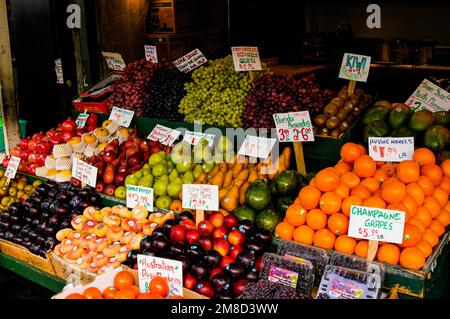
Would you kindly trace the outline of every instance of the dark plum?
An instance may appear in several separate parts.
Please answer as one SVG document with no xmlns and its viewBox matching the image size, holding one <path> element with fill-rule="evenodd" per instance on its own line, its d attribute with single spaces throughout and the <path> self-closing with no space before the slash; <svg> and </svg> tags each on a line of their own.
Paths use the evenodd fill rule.
<svg viewBox="0 0 450 319">
<path fill-rule="evenodd" d="M 181 212 L 183 213 L 179 214 L 178 219 L 181 220 L 187 219 L 194 220 L 194 217 L 192 213 L 190 212 Z"/>
<path fill-rule="evenodd" d="M 165 222 L 162 228 L 163 228 L 164 234 L 167 236 L 171 235 L 170 234 L 171 229 L 178 224 L 176 220 L 169 220 Z"/>
<path fill-rule="evenodd" d="M 222 293 L 231 289 L 231 280 L 229 276 L 223 274 L 219 274 L 217 275 L 216 275 L 212 278 L 211 283 L 214 288 L 218 293 Z"/>
<path fill-rule="evenodd" d="M 233 280 L 237 280 L 244 277 L 245 275 L 245 271 L 244 267 L 236 263 L 231 263 L 226 267 L 226 271 L 230 276 Z"/>
<path fill-rule="evenodd" d="M 255 254 L 252 253 L 248 251 L 242 251 L 236 258 L 236 262 L 241 265 L 246 269 L 249 269 L 253 267 L 255 260 Z"/>
<path fill-rule="evenodd" d="M 209 270 L 207 266 L 203 263 L 202 262 L 198 262 L 191 266 L 191 273 L 199 280 L 203 280 L 207 279 L 209 274 Z"/>
<path fill-rule="evenodd" d="M 219 252 L 218 252 L 215 250 L 209 250 L 207 251 L 206 251 L 203 257 L 203 261 L 204 261 L 206 265 L 208 265 L 211 269 L 219 266 L 221 262 L 222 258 L 222 257 Z"/>
<path fill-rule="evenodd" d="M 172 244 L 169 250 L 169 252 L 175 256 L 177 256 L 184 255 L 186 252 L 186 244 L 182 242 L 176 242 Z"/>
<path fill-rule="evenodd" d="M 156 251 L 165 251 L 168 247 L 170 243 L 168 239 L 166 237 L 162 236 L 157 236 L 159 237 L 154 238 L 152 242 L 152 249 L 154 249 Z"/>
<path fill-rule="evenodd" d="M 260 240 L 255 239 L 250 241 L 249 241 L 246 246 L 247 249 L 252 252 L 257 256 L 261 255 L 263 253 L 264 249 L 264 243 Z"/>
<path fill-rule="evenodd" d="M 195 245 L 190 245 L 187 250 L 187 256 L 192 260 L 199 260 L 201 259 L 205 252 L 203 248 L 199 245 L 197 244 L 193 244 Z"/>
</svg>

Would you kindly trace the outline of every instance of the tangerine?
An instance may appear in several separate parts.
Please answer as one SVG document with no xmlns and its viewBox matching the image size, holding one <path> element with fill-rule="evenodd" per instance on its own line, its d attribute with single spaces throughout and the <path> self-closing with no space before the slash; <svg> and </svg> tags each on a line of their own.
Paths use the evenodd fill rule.
<svg viewBox="0 0 450 319">
<path fill-rule="evenodd" d="M 421 250 L 419 248 L 415 247 L 408 247 L 410 248 L 406 248 L 401 252 L 400 257 L 400 264 L 404 267 L 409 269 L 418 270 L 422 268 L 425 264 L 425 256 Z"/>
<path fill-rule="evenodd" d="M 118 289 L 113 286 L 109 286 L 111 287 L 107 287 L 103 292 L 103 295 L 104 299 L 113 299 L 115 294 L 118 292 Z"/>
<path fill-rule="evenodd" d="M 360 185 L 366 187 L 372 194 L 380 189 L 380 184 L 379 180 L 374 177 L 370 177 L 372 178 L 367 178 L 361 181 Z"/>
<path fill-rule="evenodd" d="M 283 239 L 287 240 L 291 240 L 293 235 L 294 230 L 295 230 L 294 226 L 293 226 L 287 222 L 282 222 L 278 224 L 275 230 L 276 236 Z"/>
<path fill-rule="evenodd" d="M 135 299 L 135 293 L 128 289 L 121 289 L 114 295 L 113 299 L 127 299 L 127 300 L 131 299 Z"/>
<path fill-rule="evenodd" d="M 420 168 L 417 162 L 411 161 L 402 161 L 397 167 L 397 176 L 400 181 L 406 184 L 412 183 L 413 182 L 417 182 L 420 176 Z"/>
<path fill-rule="evenodd" d="M 314 209 L 309 212 L 306 217 L 306 222 L 309 227 L 314 230 L 319 230 L 325 228 L 327 223 L 327 215 L 319 209 Z"/>
<path fill-rule="evenodd" d="M 89 287 L 91 288 L 87 288 L 83 293 L 84 300 L 85 299 L 103 299 L 103 298 L 102 294 L 98 288 L 94 287 Z"/>
<path fill-rule="evenodd" d="M 114 287 L 120 290 L 126 287 L 130 286 L 134 284 L 134 278 L 132 274 L 130 272 L 126 271 L 121 271 L 115 276 L 114 281 Z"/>
<path fill-rule="evenodd" d="M 344 160 L 341 160 L 335 165 L 335 169 L 339 172 L 339 175 L 341 175 L 350 171 L 351 171 L 351 166 L 343 161 Z"/>
<path fill-rule="evenodd" d="M 450 177 L 444 176 L 440 185 L 440 188 L 444 189 L 447 193 L 450 193 Z"/>
<path fill-rule="evenodd" d="M 351 194 L 352 196 L 356 196 L 364 200 L 365 200 L 371 197 L 371 195 L 372 195 L 370 191 L 367 187 L 360 185 L 352 189 Z"/>
<path fill-rule="evenodd" d="M 341 235 L 336 239 L 334 249 L 339 252 L 345 253 L 350 255 L 354 254 L 357 243 L 355 239 L 347 236 L 348 235 Z"/>
<path fill-rule="evenodd" d="M 334 192 L 342 199 L 344 199 L 348 197 L 350 193 L 350 190 L 345 184 L 341 183 Z"/>
<path fill-rule="evenodd" d="M 381 192 L 382 199 L 386 201 L 388 203 L 393 203 L 402 202 L 404 198 L 405 198 L 407 193 L 405 184 L 404 184 L 399 181 L 392 180 L 391 182 L 383 184 Z"/>
<path fill-rule="evenodd" d="M 399 246 L 403 248 L 416 246 L 422 239 L 422 234 L 420 230 L 417 226 L 410 224 L 405 224 L 404 228 L 403 237 L 403 242 Z"/>
<path fill-rule="evenodd" d="M 441 237 L 445 232 L 445 228 L 439 221 L 435 220 L 433 220 L 429 228 L 432 231 L 439 237 Z"/>
<path fill-rule="evenodd" d="M 417 183 L 422 189 L 426 197 L 427 196 L 432 196 L 434 189 L 434 185 L 430 178 L 426 176 L 420 176 L 417 182 Z"/>
<path fill-rule="evenodd" d="M 426 229 L 423 235 L 424 240 L 425 240 L 434 248 L 439 242 L 439 237 L 430 229 Z"/>
<path fill-rule="evenodd" d="M 386 164 L 379 168 L 379 169 L 387 175 L 387 177 L 391 177 L 395 175 L 396 171 L 396 169 L 395 165 L 391 164 Z"/>
<path fill-rule="evenodd" d="M 308 245 L 312 245 L 313 244 L 314 230 L 309 227 L 305 225 L 299 227 L 297 227 L 293 233 L 293 237 L 294 241 L 304 244 Z"/>
<path fill-rule="evenodd" d="M 332 192 L 327 192 L 322 195 L 320 201 L 320 207 L 323 212 L 328 215 L 331 215 L 337 213 L 341 210 L 342 201 L 341 199 L 336 193 Z"/>
<path fill-rule="evenodd" d="M 355 255 L 362 258 L 367 258 L 368 250 L 368 241 L 364 240 L 360 240 L 355 247 Z"/>
<path fill-rule="evenodd" d="M 431 225 L 432 219 L 431 215 L 427 208 L 420 206 L 417 210 L 416 215 L 415 217 L 421 221 L 425 226 L 425 227 L 429 227 Z"/>
<path fill-rule="evenodd" d="M 167 296 L 169 292 L 169 288 L 168 281 L 166 278 L 159 277 L 155 277 L 150 281 L 149 288 L 150 292 L 153 294 L 159 295 L 163 297 L 163 298 Z"/>
<path fill-rule="evenodd" d="M 356 160 L 354 164 L 354 170 L 357 175 L 362 178 L 366 178 L 373 177 L 377 171 L 377 167 L 375 162 L 371 157 L 367 155 L 363 155 Z"/>
<path fill-rule="evenodd" d="M 422 177 L 423 176 L 427 176 L 432 182 L 434 186 L 437 186 L 441 184 L 443 177 L 443 173 L 441 169 L 438 165 L 434 164 L 428 164 L 424 166 L 423 166 L 421 170 Z"/>
<path fill-rule="evenodd" d="M 361 181 L 359 176 L 352 172 L 350 172 L 343 174 L 340 178 L 341 182 L 346 185 L 349 189 L 352 189 L 356 187 L 360 184 L 360 180 Z"/>
<path fill-rule="evenodd" d="M 432 218 L 436 218 L 439 214 L 440 213 L 442 208 L 438 200 L 433 197 L 426 197 L 422 206 L 426 208 L 429 212 Z"/>
<path fill-rule="evenodd" d="M 396 265 L 399 263 L 400 255 L 400 248 L 393 244 L 389 244 L 389 243 L 383 245 L 379 247 L 377 254 L 377 259 L 381 262 L 387 263 L 392 265 Z"/>
<path fill-rule="evenodd" d="M 348 217 L 350 217 L 351 207 L 354 206 L 361 206 L 361 205 L 363 202 L 364 201 L 360 198 L 356 196 L 350 196 L 342 201 L 342 212 Z"/>
<path fill-rule="evenodd" d="M 349 164 L 353 164 L 357 158 L 358 159 L 362 154 L 361 153 L 361 149 L 357 144 L 353 143 L 346 143 L 341 149 L 340 153 L 341 157 L 344 161 L 345 162 Z"/>
<path fill-rule="evenodd" d="M 425 232 L 426 228 L 426 227 L 420 219 L 416 217 L 412 217 L 408 222 L 408 223 L 417 227 L 418 227 L 421 233 Z"/>
<path fill-rule="evenodd" d="M 446 226 L 450 225 L 450 212 L 444 209 L 443 209 L 437 217 L 436 220 L 440 222 L 444 227 L 448 227 Z"/>
<path fill-rule="evenodd" d="M 336 238 L 334 234 L 327 229 L 319 229 L 314 235 L 313 240 L 314 246 L 329 250 L 333 249 L 334 247 L 335 240 Z"/>
<path fill-rule="evenodd" d="M 430 164 L 434 164 L 436 163 L 436 159 L 434 154 L 430 149 L 426 148 L 418 148 L 414 153 L 413 157 L 413 161 L 417 162 L 420 166 L 421 167 Z"/>
<path fill-rule="evenodd" d="M 408 210 L 408 214 L 406 217 L 409 219 L 415 216 L 417 209 L 417 204 L 415 200 L 409 195 L 407 195 L 404 199 L 402 203 L 407 209 Z"/>
<path fill-rule="evenodd" d="M 335 214 L 329 217 L 327 222 L 328 228 L 331 232 L 338 236 L 347 234 L 349 225 L 349 219 L 346 215 L 339 213 L 341 214 Z"/>
<path fill-rule="evenodd" d="M 445 177 L 450 178 L 450 159 L 448 159 L 444 160 L 441 164 L 441 168 L 443 173 Z"/>
<path fill-rule="evenodd" d="M 331 192 L 335 190 L 339 185 L 340 181 L 338 173 L 335 172 L 330 169 L 326 169 L 321 171 L 315 177 L 316 181 L 316 185 L 318 189 L 322 192 Z"/>
<path fill-rule="evenodd" d="M 440 187 L 436 187 L 433 192 L 432 197 L 438 201 L 441 207 L 445 207 L 446 203 L 447 205 L 449 193 L 444 189 Z"/>
<path fill-rule="evenodd" d="M 303 187 L 299 194 L 299 202 L 301 206 L 308 210 L 310 210 L 318 207 L 320 201 L 321 193 L 316 187 L 310 186 L 305 186 L 307 187 Z"/>
<path fill-rule="evenodd" d="M 300 226 L 305 224 L 306 220 L 306 218 L 307 210 L 300 205 L 298 204 L 293 204 L 287 209 L 286 214 L 286 221 L 293 226 L 296 227 Z"/>
<path fill-rule="evenodd" d="M 383 184 L 386 179 L 387 181 L 388 176 L 385 172 L 381 170 L 377 170 L 377 171 L 373 177 L 374 178 L 381 184 Z"/>
<path fill-rule="evenodd" d="M 422 240 L 415 246 L 420 249 L 425 256 L 425 258 L 427 258 L 432 254 L 433 248 L 426 240 Z"/>
<path fill-rule="evenodd" d="M 417 206 L 421 206 L 423 203 L 425 196 L 425 194 L 422 188 L 419 184 L 415 183 L 410 183 L 412 184 L 408 184 L 406 188 L 407 192 L 408 195 L 412 197 L 415 201 L 417 205 Z"/>
<path fill-rule="evenodd" d="M 363 201 L 362 206 L 374 208 L 379 208 L 384 209 L 386 208 L 386 204 L 382 198 L 378 196 L 373 196 Z"/>
</svg>

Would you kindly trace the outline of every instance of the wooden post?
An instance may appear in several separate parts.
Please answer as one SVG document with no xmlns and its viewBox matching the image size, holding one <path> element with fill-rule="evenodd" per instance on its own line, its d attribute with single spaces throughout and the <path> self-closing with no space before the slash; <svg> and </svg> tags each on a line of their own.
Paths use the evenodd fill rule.
<svg viewBox="0 0 450 319">
<path fill-rule="evenodd" d="M 254 74 L 252 70 L 251 71 L 250 69 L 249 74 L 251 81 L 254 81 Z"/>
<path fill-rule="evenodd" d="M 379 241 L 369 240 L 368 247 L 367 259 L 371 262 L 375 259 L 377 252 L 379 244 Z"/>
<path fill-rule="evenodd" d="M 349 86 L 348 89 L 349 95 L 353 95 L 354 93 L 355 88 L 356 84 L 356 81 L 353 80 L 349 82 Z"/>
<path fill-rule="evenodd" d="M 199 225 L 205 218 L 204 211 L 202 210 L 196 210 L 195 217 L 196 223 L 197 229 Z"/>
<path fill-rule="evenodd" d="M 20 136 L 18 118 L 15 97 L 14 82 L 12 62 L 10 41 L 8 20 L 6 0 L 0 0 L 0 107 L 3 120 L 4 142 L 7 155 L 10 155 L 9 149 L 20 143 Z"/>
<path fill-rule="evenodd" d="M 302 143 L 298 142 L 294 142 L 293 144 L 294 146 L 294 150 L 297 168 L 298 172 L 304 176 L 306 176 L 307 172 L 306 171 L 306 167 L 304 157 L 303 147 Z"/>
</svg>

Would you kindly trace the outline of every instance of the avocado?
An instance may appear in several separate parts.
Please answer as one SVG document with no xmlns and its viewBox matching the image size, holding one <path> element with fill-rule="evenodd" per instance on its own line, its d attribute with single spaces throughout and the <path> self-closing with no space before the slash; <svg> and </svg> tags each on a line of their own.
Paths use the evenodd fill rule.
<svg viewBox="0 0 450 319">
<path fill-rule="evenodd" d="M 407 124 L 409 120 L 413 113 L 412 109 L 407 105 L 405 104 L 400 103 L 395 106 L 395 108 L 390 112 L 389 117 L 389 123 L 393 129 L 399 128 Z"/>
<path fill-rule="evenodd" d="M 409 123 L 409 127 L 416 131 L 425 131 L 429 129 L 433 124 L 434 120 L 434 117 L 432 112 L 428 110 L 420 110 L 422 111 L 415 112 L 410 119 Z"/>
<path fill-rule="evenodd" d="M 370 123 L 364 128 L 363 135 L 364 140 L 367 144 L 369 137 L 383 137 L 387 136 L 390 130 L 389 125 L 382 121 L 375 121 Z"/>
<path fill-rule="evenodd" d="M 444 150 L 448 146 L 450 142 L 450 132 L 445 126 L 441 125 L 436 125 L 429 128 L 426 132 L 424 138 L 424 145 L 430 149 L 437 152 Z"/>
<path fill-rule="evenodd" d="M 417 133 L 409 127 L 403 126 L 393 130 L 390 134 L 391 137 L 412 137 L 416 138 L 417 137 Z"/>
<path fill-rule="evenodd" d="M 390 111 L 390 110 L 383 106 L 373 106 L 367 110 L 364 116 L 362 121 L 363 125 L 366 125 L 372 122 L 377 121 L 384 121 L 388 115 Z"/>
<path fill-rule="evenodd" d="M 440 112 L 436 112 L 432 115 L 434 116 L 435 124 L 439 125 L 450 126 L 450 111 L 438 111 Z"/>
</svg>

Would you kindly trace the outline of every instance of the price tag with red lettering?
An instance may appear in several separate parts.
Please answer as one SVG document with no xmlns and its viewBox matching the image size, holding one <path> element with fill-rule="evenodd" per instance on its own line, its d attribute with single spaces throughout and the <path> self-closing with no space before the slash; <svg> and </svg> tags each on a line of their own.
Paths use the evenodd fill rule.
<svg viewBox="0 0 450 319">
<path fill-rule="evenodd" d="M 181 134 L 181 132 L 177 130 L 157 124 L 155 127 L 147 138 L 148 139 L 152 141 L 158 141 L 162 144 L 166 146 L 172 146 L 173 144 L 178 138 Z"/>
<path fill-rule="evenodd" d="M 77 128 L 79 129 L 83 129 L 85 127 L 88 117 L 89 119 L 89 114 L 85 113 L 80 113 L 77 118 L 75 122 L 77 124 Z"/>
<path fill-rule="evenodd" d="M 369 137 L 369 154 L 375 161 L 390 162 L 401 162 L 407 160 L 412 160 L 414 152 L 414 137 L 394 138 L 393 137 L 381 138 Z"/>
<path fill-rule="evenodd" d="M 367 82 L 369 74 L 371 63 L 371 57 L 367 56 L 349 53 L 345 53 L 343 57 L 342 63 L 340 71 L 339 78 L 348 80 L 352 81 Z"/>
<path fill-rule="evenodd" d="M 7 178 L 14 179 L 16 175 L 18 168 L 20 164 L 21 159 L 17 157 L 13 156 L 12 156 L 9 161 L 8 166 L 6 170 L 5 175 Z"/>
<path fill-rule="evenodd" d="M 145 52 L 146 60 L 152 63 L 153 63 L 157 64 L 158 62 L 157 50 L 156 46 L 146 45 L 145 46 Z"/>
<path fill-rule="evenodd" d="M 231 47 L 232 52 L 233 60 L 236 72 L 247 71 L 261 71 L 262 69 L 261 63 L 260 61 L 259 52 L 257 47 Z"/>
<path fill-rule="evenodd" d="M 404 103 L 410 106 L 414 111 L 425 110 L 429 110 L 433 112 L 444 111 L 450 111 L 450 93 L 426 79 L 419 85 L 419 86 L 410 98 Z"/>
<path fill-rule="evenodd" d="M 72 177 L 82 182 L 83 183 L 95 188 L 96 186 L 97 176 L 98 172 L 98 168 L 91 165 L 75 157 L 73 158 Z"/>
<path fill-rule="evenodd" d="M 182 209 L 190 209 L 204 211 L 217 211 L 219 208 L 219 191 L 217 185 L 189 184 L 184 184 L 182 192 L 183 197 L 182 204 Z"/>
<path fill-rule="evenodd" d="M 309 112 L 304 110 L 303 112 L 281 113 L 273 115 L 278 135 L 279 142 L 283 143 L 286 142 L 314 142 L 314 135 L 313 128 Z"/>
<path fill-rule="evenodd" d="M 119 53 L 106 52 L 102 52 L 102 56 L 103 55 L 105 59 L 109 69 L 117 71 L 122 71 L 126 68 L 126 64 L 123 59 L 122 55 Z"/>
<path fill-rule="evenodd" d="M 127 185 L 127 208 L 133 209 L 137 206 L 145 207 L 148 211 L 153 212 L 153 189 L 147 187 Z"/>
<path fill-rule="evenodd" d="M 240 149 L 238 154 L 242 156 L 246 156 L 258 158 L 263 159 L 267 159 L 271 153 L 276 143 L 276 139 L 247 135 L 245 140 Z"/>
<path fill-rule="evenodd" d="M 124 109 L 116 107 L 113 107 L 109 119 L 115 122 L 120 126 L 128 128 L 131 124 L 135 113 L 134 111 Z"/>
<path fill-rule="evenodd" d="M 405 212 L 386 209 L 374 208 L 358 206 L 352 206 L 351 209 L 348 236 L 361 239 L 386 242 L 400 244 L 403 242 L 403 235 L 405 220 Z"/>
<path fill-rule="evenodd" d="M 210 147 L 212 147 L 214 143 L 215 137 L 215 135 L 202 133 L 194 132 L 190 131 L 186 131 L 185 135 L 184 136 L 184 141 L 185 141 L 194 146 L 197 145 L 200 141 L 204 139 L 208 141 L 209 148 Z"/>
</svg>

